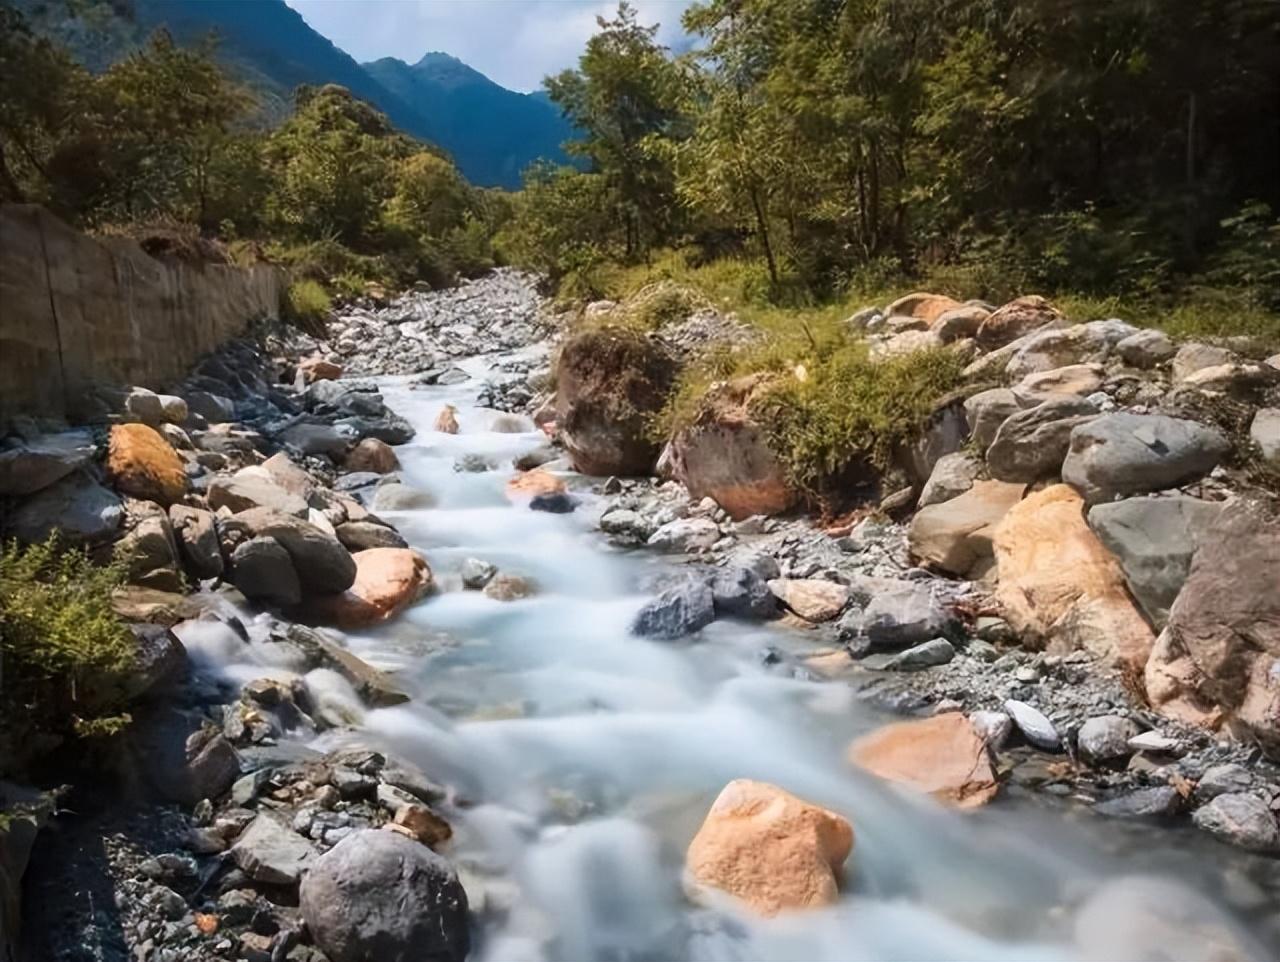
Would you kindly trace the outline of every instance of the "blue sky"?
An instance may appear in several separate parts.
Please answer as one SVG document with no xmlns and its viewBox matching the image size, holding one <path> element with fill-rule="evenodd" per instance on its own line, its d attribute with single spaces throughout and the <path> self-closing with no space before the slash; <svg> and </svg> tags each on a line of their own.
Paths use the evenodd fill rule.
<svg viewBox="0 0 1280 962">
<path fill-rule="evenodd" d="M 506 87 L 524 92 L 538 88 L 544 76 L 575 64 L 586 40 L 595 31 L 597 15 L 611 16 L 616 9 L 616 0 L 286 0 L 312 27 L 362 63 L 389 55 L 413 63 L 430 50 L 452 54 Z M 643 23 L 661 22 L 660 39 L 669 46 L 681 46 L 680 15 L 692 0 L 632 0 Z"/>
</svg>

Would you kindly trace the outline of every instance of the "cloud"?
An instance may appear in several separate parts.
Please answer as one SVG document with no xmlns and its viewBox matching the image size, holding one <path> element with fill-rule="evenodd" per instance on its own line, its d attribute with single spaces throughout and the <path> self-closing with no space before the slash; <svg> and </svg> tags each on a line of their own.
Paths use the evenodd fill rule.
<svg viewBox="0 0 1280 962">
<path fill-rule="evenodd" d="M 504 86 L 523 91 L 539 88 L 543 77 L 574 65 L 587 39 L 596 31 L 596 16 L 612 16 L 617 6 L 615 0 L 286 0 L 312 27 L 362 63 L 389 55 L 413 64 L 428 51 L 443 51 L 460 59 Z M 685 45 L 679 17 L 693 0 L 632 0 L 642 23 L 660 22 L 659 38 L 665 45 L 680 48 Z"/>
</svg>

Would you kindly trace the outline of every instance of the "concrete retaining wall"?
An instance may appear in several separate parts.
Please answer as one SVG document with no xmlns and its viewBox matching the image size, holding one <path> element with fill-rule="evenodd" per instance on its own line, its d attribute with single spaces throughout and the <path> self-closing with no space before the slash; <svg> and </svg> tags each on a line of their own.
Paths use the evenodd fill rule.
<svg viewBox="0 0 1280 962">
<path fill-rule="evenodd" d="M 263 264 L 245 268 L 153 258 L 131 240 L 91 237 L 73 229 L 42 208 L 31 205 L 0 205 L 0 423 L 17 414 L 76 416 L 77 401 L 91 384 L 140 385 L 160 390 L 183 377 L 200 357 L 243 331 L 252 320 L 277 317 L 284 280 L 280 270 Z"/>
</svg>

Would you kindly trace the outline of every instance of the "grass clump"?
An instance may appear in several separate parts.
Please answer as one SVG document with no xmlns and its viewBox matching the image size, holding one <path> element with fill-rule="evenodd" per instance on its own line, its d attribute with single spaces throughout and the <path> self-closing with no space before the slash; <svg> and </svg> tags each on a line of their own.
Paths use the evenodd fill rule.
<svg viewBox="0 0 1280 962">
<path fill-rule="evenodd" d="M 10 542 L 0 549 L 0 736 L 9 745 L 0 747 L 21 752 L 34 736 L 79 737 L 114 734 L 130 721 L 123 710 L 129 677 L 135 666 L 136 639 L 111 609 L 112 592 L 124 582 L 122 565 L 96 566 L 83 550 L 61 546 L 54 535 L 46 543 L 25 547 Z"/>
<path fill-rule="evenodd" d="M 285 319 L 296 326 L 310 333 L 323 332 L 324 326 L 332 307 L 330 297 L 321 284 L 315 280 L 304 278 L 292 282 L 287 289 L 284 310 Z"/>
</svg>

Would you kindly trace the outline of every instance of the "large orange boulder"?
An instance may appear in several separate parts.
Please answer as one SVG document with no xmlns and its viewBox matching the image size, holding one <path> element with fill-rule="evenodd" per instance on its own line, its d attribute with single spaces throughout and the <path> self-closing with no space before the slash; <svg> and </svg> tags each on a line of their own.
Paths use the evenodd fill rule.
<svg viewBox="0 0 1280 962">
<path fill-rule="evenodd" d="M 344 469 L 350 472 L 371 472 L 384 474 L 394 471 L 401 466 L 393 448 L 385 442 L 376 438 L 370 437 L 362 440 L 345 456 Z"/>
<path fill-rule="evenodd" d="M 298 363 L 298 368 L 307 384 L 325 380 L 335 380 L 342 377 L 343 369 L 341 365 L 317 355 L 305 358 Z"/>
<path fill-rule="evenodd" d="M 917 318 L 931 324 L 945 313 L 964 305 L 947 296 L 923 292 L 914 292 L 897 299 L 886 308 L 886 317 L 904 316 Z"/>
<path fill-rule="evenodd" d="M 999 308 L 983 321 L 977 330 L 976 339 L 980 347 L 991 350 L 1004 346 L 1024 335 L 1050 324 L 1063 321 L 1063 315 L 1049 301 L 1038 295 L 1030 295 L 1015 299 Z"/>
<path fill-rule="evenodd" d="M 709 496 L 737 521 L 755 515 L 773 515 L 786 510 L 796 502 L 797 494 L 787 480 L 784 467 L 769 446 L 762 427 L 750 414 L 751 398 L 766 386 L 766 378 L 751 376 L 717 386 L 707 394 L 693 423 L 677 432 L 670 445 L 670 463 L 673 476 L 684 484 L 693 498 L 698 499 Z"/>
<path fill-rule="evenodd" d="M 1060 651 L 1086 649 L 1117 664 L 1141 671 L 1154 645 L 1154 633 L 1128 595 L 1123 569 L 1086 523 L 1083 498 L 1069 485 L 1058 484 L 1032 494 L 1011 508 L 995 530 L 994 545 L 999 581 L 996 596 L 1012 626 L 1029 645 Z"/>
<path fill-rule="evenodd" d="M 536 468 L 521 472 L 512 477 L 506 484 L 506 492 L 509 498 L 518 499 L 532 498 L 536 496 L 564 493 L 566 489 L 565 481 L 553 474 L 540 468 Z"/>
<path fill-rule="evenodd" d="M 113 484 L 120 492 L 139 499 L 157 502 L 165 506 L 181 501 L 186 492 L 188 483 L 181 460 L 170 444 L 153 428 L 140 423 L 114 425 L 110 433 L 107 470 Z"/>
<path fill-rule="evenodd" d="M 987 480 L 975 482 L 967 491 L 952 499 L 926 506 L 915 514 L 908 530 L 908 543 L 912 556 L 922 564 L 965 577 L 975 578 L 984 575 L 991 565 L 993 554 L 992 540 L 997 524 L 1022 497 L 1027 485 Z"/>
<path fill-rule="evenodd" d="M 962 808 L 978 807 L 997 795 L 998 785 L 985 741 L 962 713 L 949 712 L 932 717 L 889 724 L 854 741 L 848 751 L 848 758 L 854 764 L 882 778 L 930 795 L 940 802 Z"/>
<path fill-rule="evenodd" d="M 432 586 L 432 573 L 424 557 L 409 548 L 372 548 L 353 554 L 357 570 L 355 581 L 344 593 L 319 599 L 315 607 L 320 617 L 345 629 L 363 628 L 388 620 L 422 597 Z"/>
<path fill-rule="evenodd" d="M 771 916 L 785 910 L 821 907 L 836 902 L 842 866 L 855 844 L 852 827 L 845 818 L 767 783 L 740 779 L 730 782 L 718 796 L 688 848 L 686 859 L 686 880 L 695 891 L 710 888 L 731 894 L 759 914 Z"/>
</svg>

